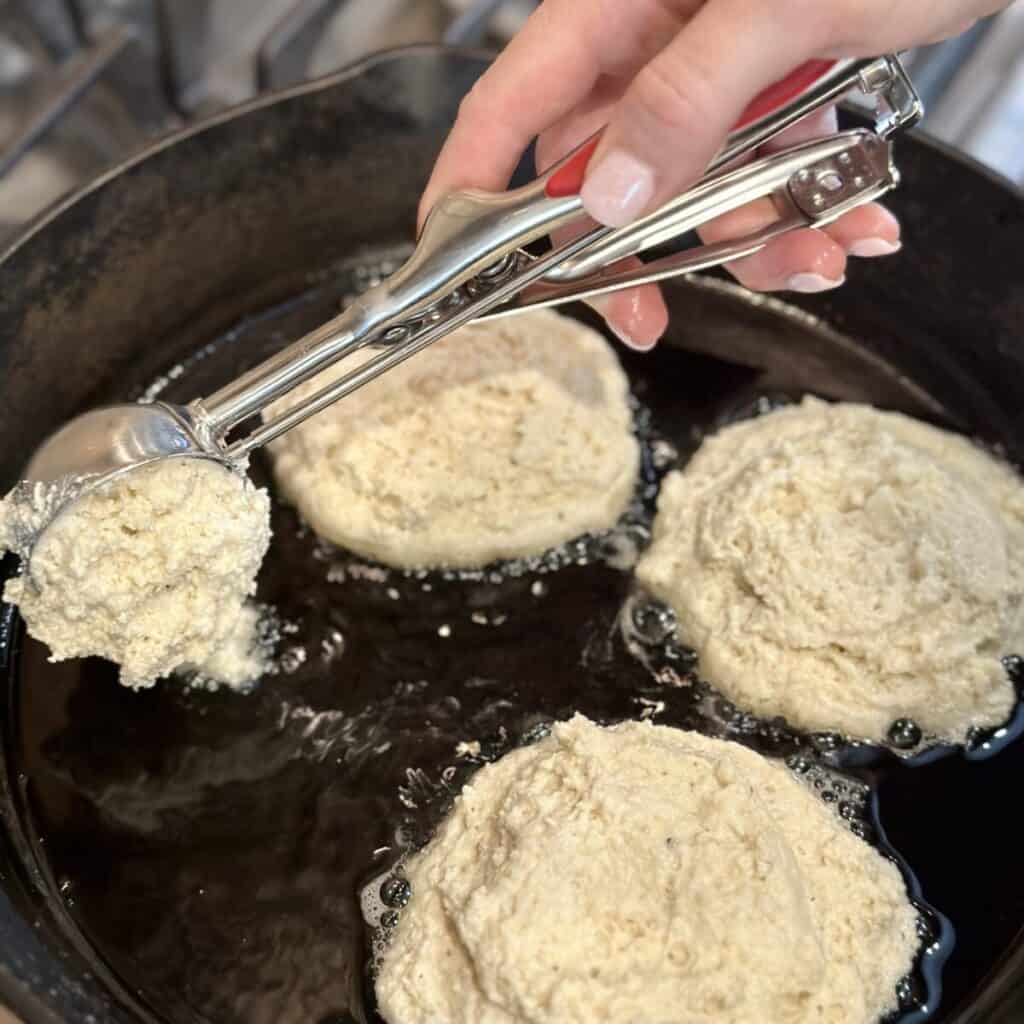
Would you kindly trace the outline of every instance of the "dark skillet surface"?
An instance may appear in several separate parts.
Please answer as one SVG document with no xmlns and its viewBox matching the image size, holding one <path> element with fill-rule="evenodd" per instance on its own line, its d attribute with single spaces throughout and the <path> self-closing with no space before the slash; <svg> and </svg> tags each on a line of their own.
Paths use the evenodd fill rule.
<svg viewBox="0 0 1024 1024">
<path fill-rule="evenodd" d="M 118 688 L 112 668 L 99 661 L 50 666 L 40 646 L 27 640 L 20 659 L 19 766 L 27 776 L 33 828 L 42 838 L 47 873 L 75 923 L 120 977 L 169 1021 L 374 1020 L 364 979 L 367 939 L 358 906 L 358 889 L 393 863 L 397 835 L 425 836 L 474 765 L 454 754 L 459 741 L 480 740 L 493 755 L 520 741 L 536 725 L 580 710 L 603 722 L 636 717 L 658 700 L 667 705 L 655 720 L 737 738 L 767 752 L 791 754 L 801 740 L 740 718 L 730 726 L 701 712 L 692 690 L 662 685 L 625 648 L 616 620 L 630 592 L 630 575 L 592 557 L 590 564 L 460 579 L 387 573 L 320 543 L 287 508 L 275 506 L 273 548 L 262 573 L 260 595 L 293 627 L 280 640 L 282 674 L 265 679 L 253 695 L 193 693 L 172 682 L 140 695 Z M 979 844 L 976 825 L 990 767 L 954 757 L 933 767 L 904 768 L 887 761 L 864 776 L 882 781 L 882 823 L 923 884 L 926 899 L 952 918 L 960 939 L 946 973 L 947 1006 L 958 1001 L 1011 942 L 1024 916 L 1024 893 L 997 910 L 1017 866 L 1012 856 L 1001 865 Z M 703 432 L 748 410 L 753 400 L 811 391 L 924 411 L 920 395 L 840 339 L 791 320 L 786 324 L 786 356 L 799 355 L 800 379 L 786 361 L 761 372 L 665 346 L 652 357 L 626 357 L 635 393 L 649 412 L 654 431 L 686 457 Z M 212 355 L 192 363 L 165 393 L 175 400 L 199 393 L 237 365 L 323 318 L 349 285 L 344 278 L 231 332 Z M 687 288 L 675 300 L 709 318 L 743 302 L 733 295 Z M 769 354 L 780 313 L 748 309 L 748 333 L 765 326 L 762 351 Z M 992 761 L 1005 785 L 1007 766 L 1024 755 L 1014 746 Z M 660 658 L 655 667 L 686 675 L 687 664 Z M 827 373 L 819 382 L 805 375 L 817 362 Z M 970 841 L 950 825 L 952 806 Z M 632 533 L 641 535 L 650 501 Z M 254 473 L 268 482 L 262 459 Z M 963 871 L 978 872 L 969 888 Z"/>
<path fill-rule="evenodd" d="M 352 897 L 359 855 L 386 841 L 407 767 L 421 766 L 429 783 L 452 758 L 453 711 L 413 687 L 394 694 L 386 684 L 434 678 L 435 696 L 449 696 L 470 659 L 520 691 L 499 718 L 512 733 L 579 704 L 602 718 L 637 714 L 638 668 L 607 661 L 607 623 L 624 596 L 625 577 L 600 565 L 544 577 L 552 589 L 538 601 L 523 583 L 439 587 L 414 617 L 372 580 L 350 587 L 356 610 L 323 584 L 326 567 L 285 509 L 276 511 L 281 566 L 266 573 L 263 596 L 303 624 L 282 645 L 304 645 L 308 661 L 247 697 L 185 694 L 171 686 L 143 696 L 122 692 L 102 665 L 47 666 L 33 643 L 9 661 L 3 885 L 36 934 L 0 905 L 0 928 L 18 944 L 4 946 L 0 983 L 37 1020 L 48 1003 L 68 1019 L 129 1019 L 100 990 L 131 992 L 172 1019 L 341 1020 L 344 1006 L 358 1006 L 363 939 Z M 242 317 L 304 291 L 309 275 L 372 239 L 407 237 L 414 199 L 458 99 L 483 67 L 478 59 L 426 50 L 381 60 L 359 77 L 298 92 L 163 150 L 85 197 L 0 262 L 1 470 L 7 483 L 47 429 L 90 404 L 126 395 Z M 673 289 L 673 350 L 627 364 L 661 431 L 679 440 L 763 393 L 807 389 L 938 417 L 1020 454 L 1024 431 L 1023 289 L 1019 271 L 1024 205 L 1010 191 L 925 144 L 904 142 L 899 155 L 907 187 L 892 202 L 905 222 L 907 248 L 901 257 L 853 267 L 850 286 L 833 296 L 798 300 L 850 336 L 859 346 L 715 292 Z M 1007 1021 L 1020 1018 L 1004 998 L 1016 970 L 970 999 L 1024 922 L 1024 901 L 1007 809 L 1016 805 L 1020 744 L 987 762 L 968 764 L 956 757 L 925 768 L 884 768 L 883 813 L 890 839 L 913 866 L 928 898 L 955 920 L 960 940 L 948 969 L 943 1021 L 996 1021 L 984 1000 L 1000 1001 Z M 410 756 L 357 754 L 373 736 L 384 692 L 388 726 L 412 738 Z M 461 687 L 458 697 L 477 734 L 499 724 L 484 687 Z M 107 977 L 95 954 L 46 954 L 76 938 L 78 920 L 123 980 Z M 319 644 L 340 623 L 351 639 L 341 658 L 322 663 Z M 488 628 L 471 619 L 508 602 L 516 622 Z M 460 641 L 458 660 L 432 627 L 442 620 Z M 413 775 L 409 797 L 422 804 L 424 777 Z M 907 379 L 882 371 L 871 354 L 883 357 Z M 307 717 L 346 706 L 354 715 Z M 26 791 L 36 817 L 22 815 Z"/>
</svg>

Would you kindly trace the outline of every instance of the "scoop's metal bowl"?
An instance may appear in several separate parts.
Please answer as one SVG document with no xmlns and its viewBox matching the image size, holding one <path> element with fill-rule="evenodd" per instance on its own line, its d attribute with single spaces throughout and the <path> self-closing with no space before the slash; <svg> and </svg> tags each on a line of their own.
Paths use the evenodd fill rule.
<svg viewBox="0 0 1024 1024">
<path fill-rule="evenodd" d="M 215 458 L 204 447 L 196 433 L 187 407 L 164 403 L 136 404 L 126 403 L 92 410 L 74 418 L 45 440 L 33 454 L 24 472 L 28 482 L 52 483 L 71 477 L 82 477 L 88 480 L 90 488 L 108 482 L 123 473 L 162 458 L 182 457 Z"/>
</svg>

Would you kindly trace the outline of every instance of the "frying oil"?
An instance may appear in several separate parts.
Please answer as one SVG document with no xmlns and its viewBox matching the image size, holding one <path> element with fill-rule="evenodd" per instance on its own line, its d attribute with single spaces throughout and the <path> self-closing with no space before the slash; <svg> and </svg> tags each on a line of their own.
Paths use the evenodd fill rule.
<svg viewBox="0 0 1024 1024">
<path fill-rule="evenodd" d="M 944 919 L 924 902 L 913 874 L 894 851 L 935 854 L 934 772 L 943 774 L 946 804 L 962 789 L 969 806 L 969 766 L 957 758 L 916 770 L 884 750 L 845 760 L 842 737 L 800 735 L 781 721 L 760 721 L 728 703 L 700 678 L 695 656 L 677 641 L 672 613 L 634 590 L 629 572 L 649 538 L 659 478 L 690 455 L 705 432 L 786 399 L 776 367 L 769 388 L 756 371 L 661 346 L 652 356 L 623 355 L 637 394 L 636 421 L 645 455 L 637 497 L 617 528 L 604 536 L 583 538 L 540 556 L 466 572 L 403 572 L 368 563 L 317 539 L 286 506 L 275 502 L 273 545 L 262 574 L 258 599 L 273 610 L 276 669 L 250 695 L 201 691 L 176 681 L 136 694 L 117 686 L 112 667 L 96 660 L 51 665 L 41 647 L 26 639 L 17 663 L 19 762 L 29 778 L 32 821 L 50 874 L 66 892 L 66 926 L 81 931 L 102 959 L 169 1022 L 374 1022 L 370 969 L 373 953 L 409 898 L 400 859 L 426 842 L 472 772 L 578 711 L 601 723 L 640 717 L 741 742 L 786 761 L 853 830 L 899 862 L 920 913 L 921 955 L 899 994 L 907 1022 L 928 1014 L 939 1001 L 938 969 L 949 953 L 951 933 Z M 136 393 L 178 401 L 200 395 L 325 319 L 342 300 L 385 272 L 358 263 L 285 306 L 246 323 Z M 926 893 L 967 936 L 966 954 L 945 973 L 956 995 L 966 990 L 986 964 L 978 944 L 1000 942 L 1009 925 L 977 918 L 977 900 L 962 900 L 940 871 L 930 871 Z M 917 751 L 924 739 L 906 722 L 893 724 L 892 748 Z M 258 456 L 252 467 L 258 483 L 271 485 L 266 463 Z M 889 845 L 881 823 L 899 835 Z"/>
</svg>

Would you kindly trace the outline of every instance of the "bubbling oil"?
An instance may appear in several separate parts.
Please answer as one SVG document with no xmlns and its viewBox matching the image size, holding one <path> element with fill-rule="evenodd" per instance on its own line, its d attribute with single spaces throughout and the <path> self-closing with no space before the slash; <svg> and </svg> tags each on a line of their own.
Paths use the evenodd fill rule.
<svg viewBox="0 0 1024 1024">
<path fill-rule="evenodd" d="M 623 354 L 637 398 L 633 413 L 644 456 L 635 500 L 616 528 L 601 536 L 581 538 L 533 558 L 458 572 L 399 571 L 368 562 L 320 540 L 284 504 L 273 504 L 274 542 L 260 578 L 259 600 L 273 610 L 267 637 L 277 646 L 275 669 L 251 693 L 207 692 L 173 680 L 141 694 L 117 686 L 115 669 L 97 660 L 50 665 L 41 646 L 26 640 L 17 662 L 19 752 L 41 854 L 72 928 L 169 1022 L 376 1021 L 369 966 L 409 897 L 400 862 L 430 838 L 472 773 L 578 711 L 605 725 L 638 717 L 739 742 L 787 763 L 853 830 L 899 863 L 921 916 L 921 956 L 900 990 L 903 1023 L 934 1012 L 939 999 L 938 974 L 951 946 L 949 926 L 923 900 L 912 873 L 886 842 L 872 783 L 901 768 L 922 743 L 909 723 L 895 723 L 891 747 L 877 756 L 835 734 L 801 735 L 781 720 L 761 721 L 728 702 L 700 677 L 695 654 L 677 641 L 672 613 L 635 590 L 630 570 L 649 538 L 660 477 L 690 456 L 707 432 L 790 399 L 751 370 L 662 346 L 650 356 Z M 382 264 L 360 262 L 312 283 L 309 294 L 234 329 L 153 381 L 140 381 L 134 395 L 182 402 L 204 393 L 318 324 L 341 303 L 383 275 L 401 254 L 387 254 Z M 274 491 L 265 460 L 257 455 L 252 474 Z"/>
</svg>

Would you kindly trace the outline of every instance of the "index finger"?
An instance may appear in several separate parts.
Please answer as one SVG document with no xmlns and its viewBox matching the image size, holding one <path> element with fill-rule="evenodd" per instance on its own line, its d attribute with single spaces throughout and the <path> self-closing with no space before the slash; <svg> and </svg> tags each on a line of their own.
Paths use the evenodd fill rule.
<svg viewBox="0 0 1024 1024">
<path fill-rule="evenodd" d="M 674 36 L 683 20 L 655 3 L 640 34 L 635 11 L 630 15 L 630 4 L 555 0 L 545 0 L 465 98 L 419 205 L 420 224 L 440 194 L 455 188 L 473 187 L 504 190 L 523 152 L 535 136 L 565 116 L 587 97 L 604 71 L 638 67 Z"/>
</svg>

